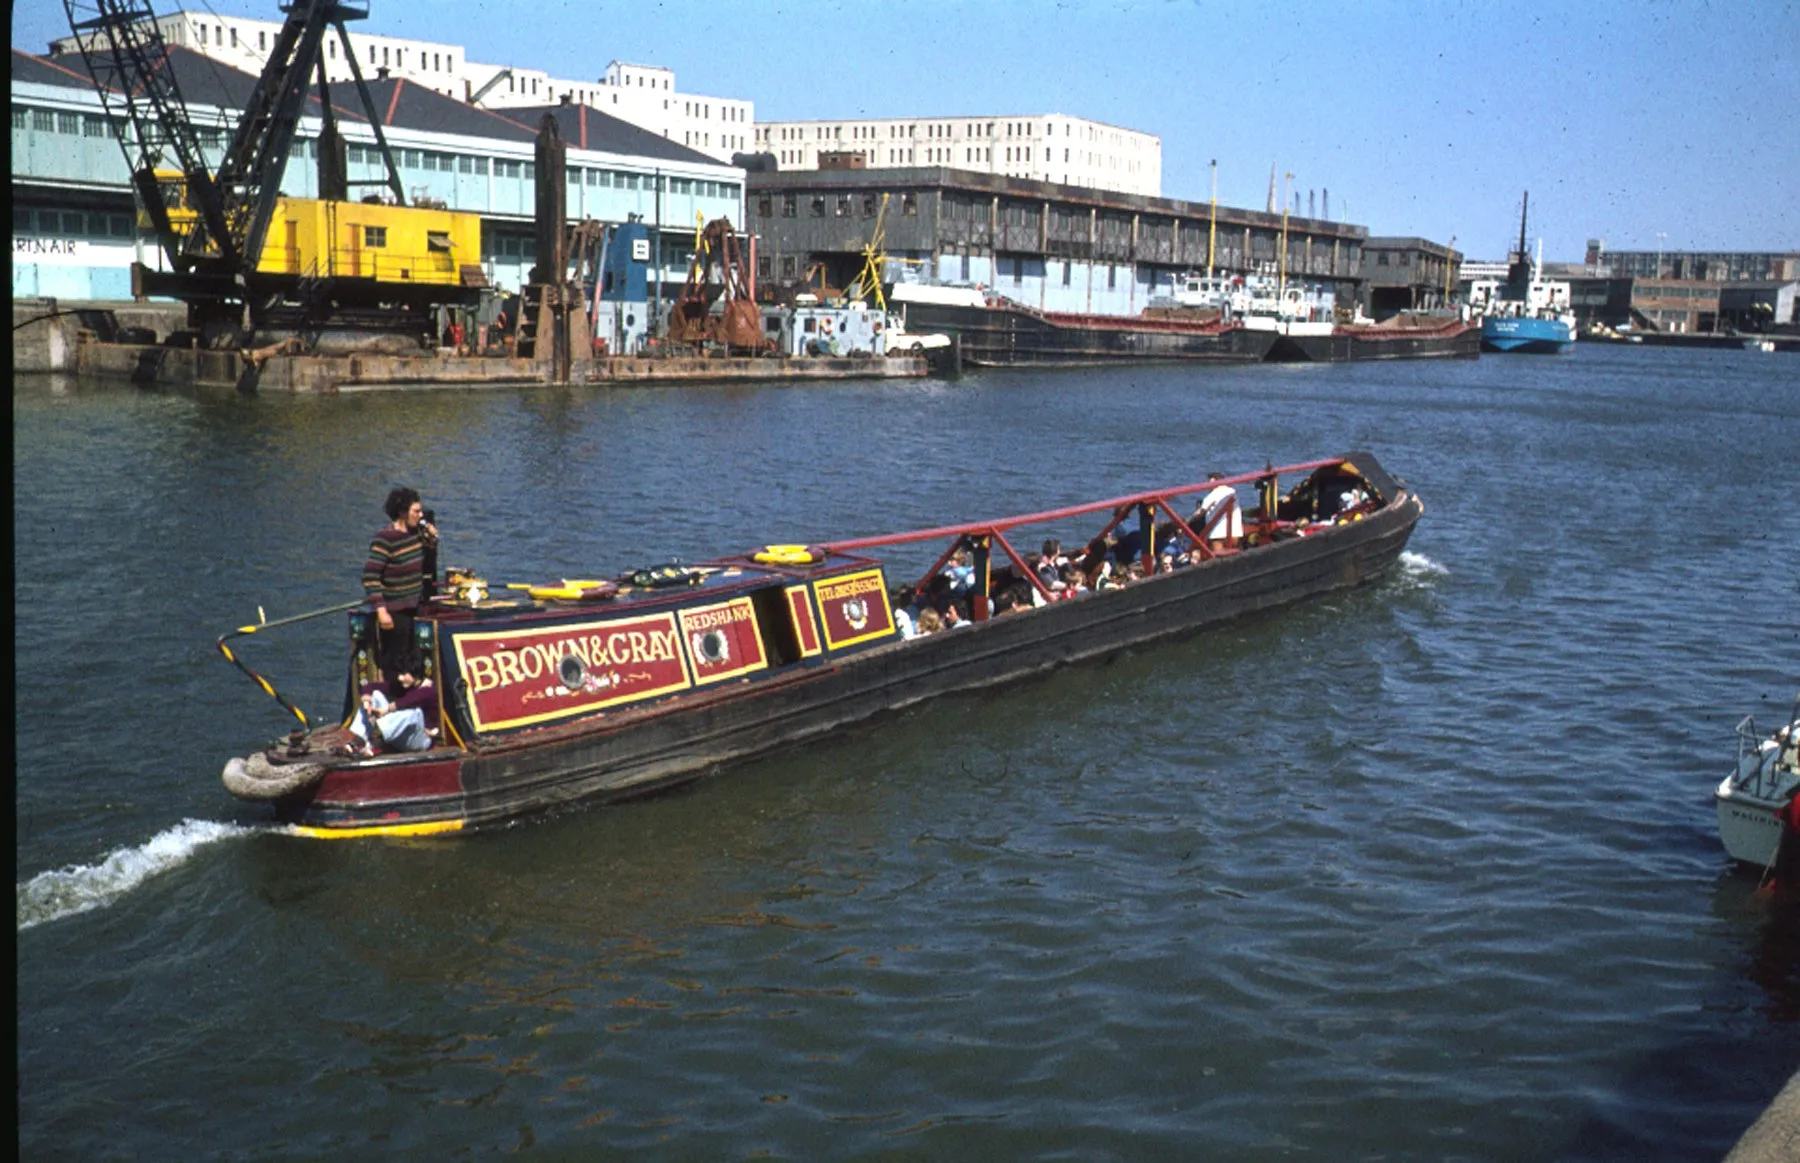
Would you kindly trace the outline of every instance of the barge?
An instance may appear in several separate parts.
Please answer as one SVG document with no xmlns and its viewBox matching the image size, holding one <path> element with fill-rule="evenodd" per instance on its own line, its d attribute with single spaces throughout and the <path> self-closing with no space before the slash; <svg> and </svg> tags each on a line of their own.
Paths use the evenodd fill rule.
<svg viewBox="0 0 1800 1163">
<path fill-rule="evenodd" d="M 1203 363 L 1338 362 L 1385 359 L 1474 358 L 1480 354 L 1480 326 L 1458 318 L 1418 319 L 1394 323 L 1341 324 L 1289 320 L 1275 316 L 1202 309 L 1153 309 L 1135 317 L 1044 312 L 982 291 L 898 284 L 891 299 L 903 308 L 908 328 L 954 335 L 961 347 L 963 363 L 989 367 L 1037 367 L 1118 362 L 1186 361 Z"/>
<path fill-rule="evenodd" d="M 234 654 L 231 641 L 281 624 L 246 626 L 220 638 L 219 649 L 300 721 L 288 736 L 224 766 L 225 787 L 242 799 L 272 804 L 276 816 L 307 836 L 418 835 L 488 828 L 580 803 L 600 803 L 654 792 L 928 699 L 974 691 L 1370 581 L 1394 565 L 1423 510 L 1420 499 L 1365 452 L 1037 513 L 817 546 L 773 546 L 696 565 L 631 571 L 610 582 L 569 581 L 496 596 L 469 571 L 452 571 L 418 612 L 415 630 L 441 730 L 426 750 L 364 754 L 350 730 L 361 695 L 376 681 L 372 620 L 367 607 L 341 607 L 285 621 L 349 611 L 348 677 L 342 718 L 317 726 Z M 1022 554 L 1010 540 L 1085 518 L 1102 526 L 1059 583 L 1041 555 Z M 943 552 L 923 577 L 895 586 L 873 549 L 940 542 Z M 939 611 L 968 625 L 909 635 L 916 622 L 928 627 Z M 1252 492 L 1257 504 L 1238 511 L 1238 488 Z"/>
</svg>

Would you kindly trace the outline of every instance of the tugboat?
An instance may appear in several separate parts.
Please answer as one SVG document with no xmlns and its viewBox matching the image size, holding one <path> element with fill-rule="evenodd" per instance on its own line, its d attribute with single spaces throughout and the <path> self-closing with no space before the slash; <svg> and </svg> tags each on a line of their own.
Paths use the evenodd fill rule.
<svg viewBox="0 0 1800 1163">
<path fill-rule="evenodd" d="M 1571 306 L 1570 284 L 1565 281 L 1546 281 L 1542 279 L 1541 252 L 1537 263 L 1531 260 L 1526 241 L 1526 218 L 1529 196 L 1527 190 L 1522 208 L 1519 245 L 1510 259 L 1506 282 L 1483 281 L 1471 287 L 1471 305 L 1483 313 L 1481 351 L 1488 352 L 1528 354 L 1561 354 L 1572 350 L 1576 340 L 1576 321 Z"/>
</svg>

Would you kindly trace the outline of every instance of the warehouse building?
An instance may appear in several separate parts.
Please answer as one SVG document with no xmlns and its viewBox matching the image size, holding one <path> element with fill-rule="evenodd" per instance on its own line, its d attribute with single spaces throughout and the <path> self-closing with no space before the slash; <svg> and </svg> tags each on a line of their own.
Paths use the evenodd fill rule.
<svg viewBox="0 0 1800 1163">
<path fill-rule="evenodd" d="M 482 214 L 482 265 L 492 286 L 520 288 L 534 260 L 534 144 L 539 120 L 547 111 L 555 116 L 568 148 L 568 215 L 612 222 L 643 221 L 663 238 L 660 280 L 672 289 L 683 281 L 696 219 L 743 219 L 743 171 L 578 102 L 484 110 L 402 77 L 388 76 L 370 84 L 409 201 Z M 13 49 L 11 77 L 14 254 L 12 295 L 86 299 L 128 299 L 130 264 L 161 262 L 155 242 L 138 226 L 125 157 L 80 56 L 44 58 Z M 256 79 L 185 48 L 171 47 L 170 60 L 210 164 L 216 167 Z M 385 173 L 370 124 L 351 89 L 332 89 L 337 126 L 347 142 L 350 180 L 371 188 Z M 281 190 L 291 196 L 316 197 L 318 118 L 305 118 Z"/>
<path fill-rule="evenodd" d="M 749 227 L 757 236 L 758 287 L 848 286 L 862 267 L 878 223 L 883 230 L 887 281 L 919 281 L 988 289 L 1030 307 L 1048 311 L 1096 314 L 1134 314 L 1173 293 L 1178 276 L 1212 267 L 1227 273 L 1285 275 L 1288 282 L 1330 289 L 1345 306 L 1360 299 L 1367 231 L 1360 226 L 1230 208 L 1194 203 L 934 166 L 929 167 L 749 172 Z"/>
</svg>

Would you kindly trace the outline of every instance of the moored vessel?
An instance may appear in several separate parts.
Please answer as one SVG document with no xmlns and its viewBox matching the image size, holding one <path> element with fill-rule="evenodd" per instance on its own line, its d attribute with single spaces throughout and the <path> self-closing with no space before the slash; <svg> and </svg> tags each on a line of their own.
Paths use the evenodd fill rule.
<svg viewBox="0 0 1800 1163">
<path fill-rule="evenodd" d="M 1031 367 L 1112 362 L 1186 361 L 1218 363 L 1292 362 L 1341 362 L 1372 359 L 1473 357 L 1479 354 L 1480 328 L 1457 317 L 1420 317 L 1401 321 L 1336 323 L 1330 307 L 1316 305 L 1317 292 L 1295 285 L 1263 297 L 1239 278 L 1234 289 L 1206 301 L 1177 295 L 1172 306 L 1150 308 L 1138 316 L 1084 315 L 1040 311 L 976 289 L 897 284 L 891 299 L 904 307 L 909 326 L 957 336 L 965 362 L 976 366 Z"/>
<path fill-rule="evenodd" d="M 1364 452 L 1043 512 L 823 545 L 774 545 L 696 565 L 631 571 L 613 582 L 575 581 L 498 593 L 467 571 L 455 571 L 419 612 L 415 628 L 441 731 L 424 750 L 363 754 L 350 730 L 358 699 L 375 681 L 371 619 L 364 607 L 350 612 L 349 674 L 342 719 L 317 727 L 261 676 L 243 669 L 300 720 L 299 730 L 225 766 L 224 783 L 238 797 L 267 803 L 305 835 L 431 834 L 493 826 L 579 802 L 599 802 L 648 793 L 927 699 L 980 689 L 1368 581 L 1395 563 L 1423 509 L 1418 497 Z M 1011 543 L 1021 528 L 1059 528 L 1086 516 L 1103 523 L 1060 583 L 1045 576 L 1047 554 L 1027 556 Z M 874 549 L 930 542 L 947 545 L 925 576 L 896 587 Z M 913 608 L 922 626 L 939 614 L 968 626 L 909 636 Z M 221 651 L 237 665 L 228 641 L 281 624 L 243 627 L 220 640 Z M 1239 487 L 1255 492 L 1255 507 L 1238 512 Z"/>
<path fill-rule="evenodd" d="M 1523 354 L 1561 354 L 1572 350 L 1576 340 L 1576 319 L 1572 309 L 1571 288 L 1569 282 L 1543 280 L 1541 256 L 1534 263 L 1527 248 L 1526 235 L 1527 191 L 1522 208 L 1518 249 L 1510 257 L 1506 281 L 1484 280 L 1472 284 L 1469 303 L 1481 316 L 1481 349 L 1489 352 Z"/>
<path fill-rule="evenodd" d="M 1716 787 L 1715 800 L 1721 841 L 1728 854 L 1740 862 L 1765 870 L 1773 865 L 1784 831 L 1794 826 L 1783 821 L 1782 812 L 1792 813 L 1800 788 L 1800 695 L 1784 723 L 1770 734 L 1759 731 L 1753 716 L 1746 716 L 1736 727 L 1737 752 L 1734 770 Z"/>
</svg>

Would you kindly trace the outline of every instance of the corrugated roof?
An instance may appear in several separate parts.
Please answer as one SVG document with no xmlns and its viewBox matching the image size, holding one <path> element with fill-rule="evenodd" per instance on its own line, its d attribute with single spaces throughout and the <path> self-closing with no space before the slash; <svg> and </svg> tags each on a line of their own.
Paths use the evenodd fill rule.
<svg viewBox="0 0 1800 1163">
<path fill-rule="evenodd" d="M 518 143 L 533 143 L 543 114 L 554 115 L 564 140 L 570 147 L 663 161 L 712 165 L 725 163 L 586 105 L 566 104 L 493 110 L 476 107 L 406 79 L 389 77 L 367 81 L 377 115 L 383 126 Z M 182 46 L 169 46 L 169 60 L 185 103 L 195 106 L 211 106 L 234 111 L 243 110 L 255 89 L 257 77 Z M 13 48 L 12 75 L 15 80 L 89 90 L 94 86 L 80 55 L 41 57 Z M 331 85 L 332 105 L 341 121 L 366 122 L 353 82 L 341 81 Z M 315 85 L 309 95 L 308 115 L 318 116 L 320 105 Z"/>
<path fill-rule="evenodd" d="M 543 115 L 548 113 L 555 117 L 563 140 L 571 147 L 625 155 L 696 164 L 722 165 L 727 164 L 586 105 L 571 103 L 531 107 L 507 107 L 496 112 L 527 128 L 534 135 Z"/>
<path fill-rule="evenodd" d="M 234 112 L 242 110 L 248 104 L 257 82 L 257 77 L 212 59 L 183 46 L 175 45 L 168 48 L 170 67 L 185 104 L 192 106 L 211 106 Z M 91 91 L 96 87 L 80 54 L 65 54 L 49 57 L 38 57 L 15 48 L 12 57 L 14 79 Z M 340 119 L 367 121 L 360 112 L 346 105 L 343 94 L 334 89 L 333 107 Z M 307 114 L 318 116 L 320 103 L 315 86 L 309 93 Z M 351 87 L 351 102 L 356 101 Z"/>
<path fill-rule="evenodd" d="M 374 106 L 384 126 L 514 142 L 533 142 L 536 132 L 492 111 L 478 108 L 406 79 L 389 77 L 368 82 Z M 359 105 L 353 82 L 339 82 L 333 86 L 334 105 L 341 108 L 347 101 Z"/>
<path fill-rule="evenodd" d="M 74 71 L 49 59 L 36 56 L 14 47 L 11 53 L 11 80 L 29 83 L 90 90 L 94 87 L 86 72 L 82 70 L 77 57 Z"/>
</svg>

